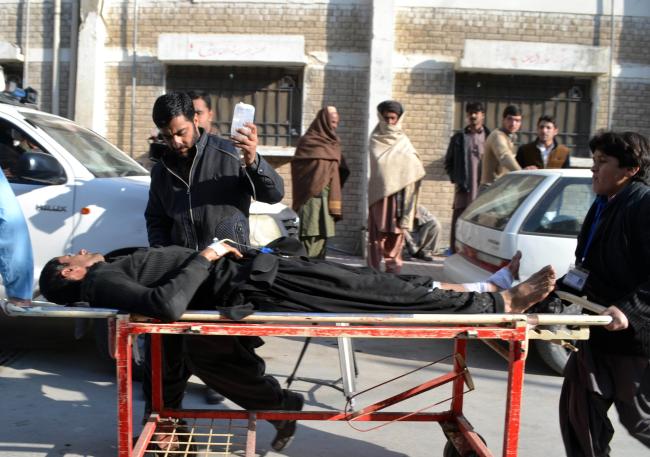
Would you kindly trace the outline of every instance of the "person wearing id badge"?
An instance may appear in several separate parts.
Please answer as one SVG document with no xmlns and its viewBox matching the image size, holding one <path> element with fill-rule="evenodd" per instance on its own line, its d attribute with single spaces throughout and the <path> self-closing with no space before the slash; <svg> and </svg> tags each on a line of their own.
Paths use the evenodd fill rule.
<svg viewBox="0 0 650 457">
<path fill-rule="evenodd" d="M 560 402 L 560 423 L 567 456 L 609 456 L 611 451 L 609 444 L 615 432 L 607 415 L 611 406 L 615 405 L 621 423 L 632 436 L 650 448 L 650 166 L 650 145 L 647 139 L 637 132 L 600 132 L 588 143 L 593 154 L 592 187 L 597 196 L 584 221 L 577 243 L 575 265 L 557 282 L 557 288 L 581 295 L 608 308 L 601 314 L 612 316 L 612 322 L 604 327 L 592 327 L 590 340 L 578 342 L 578 351 L 571 354 L 566 366 Z"/>
</svg>

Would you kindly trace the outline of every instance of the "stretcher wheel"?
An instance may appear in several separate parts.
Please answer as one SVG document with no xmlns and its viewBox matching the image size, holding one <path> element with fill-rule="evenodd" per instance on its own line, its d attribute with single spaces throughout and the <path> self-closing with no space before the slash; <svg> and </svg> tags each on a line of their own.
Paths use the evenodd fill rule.
<svg viewBox="0 0 650 457">
<path fill-rule="evenodd" d="M 466 452 L 465 454 L 461 454 L 456 448 L 451 441 L 447 441 L 447 442 L 443 450 L 443 457 L 477 457 L 476 452 L 472 451 Z M 479 434 L 479 437 L 485 445 L 486 443 L 485 439 Z"/>
</svg>

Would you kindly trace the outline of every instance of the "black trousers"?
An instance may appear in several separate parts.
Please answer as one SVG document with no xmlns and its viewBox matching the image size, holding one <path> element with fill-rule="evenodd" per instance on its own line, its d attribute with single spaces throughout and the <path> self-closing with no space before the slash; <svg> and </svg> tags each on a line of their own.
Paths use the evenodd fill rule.
<svg viewBox="0 0 650 457">
<path fill-rule="evenodd" d="M 568 457 L 604 457 L 610 455 L 609 443 L 613 437 L 614 429 L 607 415 L 612 404 L 616 407 L 621 423 L 632 436 L 650 448 L 650 360 L 644 357 L 594 353 L 588 341 L 579 343 L 579 351 L 571 355 L 564 372 L 565 378 L 560 399 L 560 422 L 565 449 Z"/>
<path fill-rule="evenodd" d="M 456 249 L 455 245 L 456 235 L 455 233 L 457 221 L 460 216 L 466 207 L 460 208 L 453 208 L 452 213 L 452 218 L 450 232 L 450 247 L 451 253 L 455 253 Z"/>
<path fill-rule="evenodd" d="M 163 402 L 167 408 L 181 408 L 186 382 L 192 374 L 200 378 L 205 384 L 245 409 L 256 410 L 283 409 L 284 392 L 277 380 L 271 376 L 265 375 L 265 361 L 255 353 L 255 348 L 264 344 L 260 337 L 234 336 L 170 335 L 162 335 Z M 151 348 L 149 335 L 146 335 L 143 389 L 145 396 L 145 414 L 151 413 Z"/>
</svg>

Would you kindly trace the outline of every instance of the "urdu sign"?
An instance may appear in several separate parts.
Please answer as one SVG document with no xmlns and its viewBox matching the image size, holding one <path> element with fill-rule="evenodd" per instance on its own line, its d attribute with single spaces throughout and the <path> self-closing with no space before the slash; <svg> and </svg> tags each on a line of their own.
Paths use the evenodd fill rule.
<svg viewBox="0 0 650 457">
<path fill-rule="evenodd" d="M 212 62 L 222 64 L 262 64 L 266 65 L 281 64 L 305 64 L 306 60 L 304 52 L 304 35 L 253 35 L 197 34 L 160 34 L 158 41 L 158 59 L 166 63 L 189 64 L 208 64 Z"/>
<path fill-rule="evenodd" d="M 458 70 L 469 71 L 486 71 L 490 72 L 566 74 L 581 75 L 596 75 L 609 73 L 609 47 L 536 42 L 496 41 L 488 40 L 465 40 L 463 56 L 459 63 Z"/>
</svg>

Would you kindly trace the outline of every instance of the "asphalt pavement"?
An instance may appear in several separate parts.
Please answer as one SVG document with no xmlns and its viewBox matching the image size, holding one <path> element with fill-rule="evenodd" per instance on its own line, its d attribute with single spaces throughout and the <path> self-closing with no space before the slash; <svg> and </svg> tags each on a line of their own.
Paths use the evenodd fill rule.
<svg viewBox="0 0 650 457">
<path fill-rule="evenodd" d="M 0 457 L 107 457 L 116 455 L 116 408 L 117 404 L 113 366 L 98 356 L 91 338 L 73 339 L 74 327 L 72 321 L 48 319 L 1 318 L 0 323 L 0 390 L 2 397 L 0 412 Z M 259 425 L 257 451 L 259 456 L 328 457 L 426 457 L 442 455 L 445 439 L 437 423 L 390 423 L 371 431 L 376 423 L 344 423 L 300 422 L 294 443 L 281 454 L 271 451 L 269 443 L 273 435 L 273 428 L 262 421 Z M 358 391 L 369 390 L 356 398 L 357 407 L 394 394 L 425 379 L 439 375 L 450 368 L 451 341 L 366 339 L 354 341 L 358 367 Z M 557 408 L 562 378 L 552 373 L 532 352 L 527 361 L 519 452 L 520 456 L 543 457 L 563 455 L 557 412 Z M 496 456 L 501 454 L 507 373 L 505 361 L 481 342 L 470 342 L 468 362 L 477 389 L 465 394 L 465 414 Z M 336 339 L 317 339 L 312 342 L 297 375 L 340 386 L 340 373 Z M 266 344 L 258 352 L 267 362 L 267 371 L 283 383 L 292 370 L 304 341 L 298 338 L 266 338 Z M 307 409 L 345 408 L 345 398 L 336 388 L 298 379 L 291 388 L 305 395 Z M 648 450 L 628 435 L 611 412 L 616 431 L 612 447 L 616 457 L 635 457 L 648 454 Z M 420 407 L 440 402 L 434 409 L 446 409 L 445 400 L 452 394 L 445 387 L 430 392 L 404 406 Z M 431 262 L 407 262 L 403 273 L 427 274 L 441 279 L 442 257 Z M 204 387 L 194 376 L 188 385 L 185 407 L 207 408 L 203 399 Z M 139 422 L 143 405 L 139 384 L 134 384 L 135 420 Z M 440 361 L 408 376 L 380 387 L 374 387 L 389 379 L 433 362 Z M 362 264 L 359 258 L 336 256 L 335 260 L 351 264 Z"/>
</svg>

